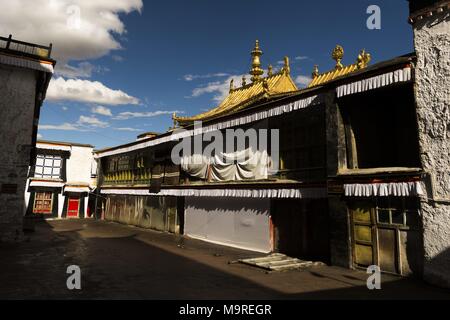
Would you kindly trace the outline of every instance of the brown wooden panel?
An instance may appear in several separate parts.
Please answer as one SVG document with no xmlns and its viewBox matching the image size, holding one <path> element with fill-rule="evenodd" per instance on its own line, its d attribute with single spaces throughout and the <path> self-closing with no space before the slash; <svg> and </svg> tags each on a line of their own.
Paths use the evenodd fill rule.
<svg viewBox="0 0 450 320">
<path fill-rule="evenodd" d="M 392 229 L 385 229 L 379 228 L 378 231 L 379 258 L 379 265 L 382 271 L 397 273 L 397 266 L 396 259 L 397 255 L 396 242 L 396 230 Z"/>
<path fill-rule="evenodd" d="M 355 231 L 355 240 L 358 241 L 363 241 L 372 242 L 372 232 L 371 227 L 367 226 L 362 226 L 356 225 L 354 229 Z"/>
<path fill-rule="evenodd" d="M 361 266 L 368 266 L 373 265 L 373 251 L 372 246 L 357 244 L 355 244 L 355 263 Z"/>
</svg>

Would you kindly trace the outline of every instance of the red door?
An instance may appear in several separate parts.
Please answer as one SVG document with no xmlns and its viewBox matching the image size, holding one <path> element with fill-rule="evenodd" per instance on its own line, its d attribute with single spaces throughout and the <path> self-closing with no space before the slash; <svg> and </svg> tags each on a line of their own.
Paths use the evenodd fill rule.
<svg viewBox="0 0 450 320">
<path fill-rule="evenodd" d="M 69 198 L 68 205 L 67 217 L 70 218 L 78 218 L 79 210 L 79 204 L 80 200 L 77 198 Z"/>
</svg>

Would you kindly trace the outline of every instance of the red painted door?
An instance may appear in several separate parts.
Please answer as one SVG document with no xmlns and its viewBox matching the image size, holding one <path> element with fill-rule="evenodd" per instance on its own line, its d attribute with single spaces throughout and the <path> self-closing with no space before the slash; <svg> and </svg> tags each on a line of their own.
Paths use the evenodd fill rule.
<svg viewBox="0 0 450 320">
<path fill-rule="evenodd" d="M 80 202 L 78 198 L 69 198 L 68 204 L 68 208 L 67 217 L 70 218 L 78 218 L 79 210 L 79 202 Z"/>
</svg>

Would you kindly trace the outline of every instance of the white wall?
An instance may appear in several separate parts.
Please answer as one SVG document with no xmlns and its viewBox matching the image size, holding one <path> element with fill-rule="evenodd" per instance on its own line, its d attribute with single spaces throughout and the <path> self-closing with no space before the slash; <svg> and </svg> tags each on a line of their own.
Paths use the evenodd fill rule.
<svg viewBox="0 0 450 320">
<path fill-rule="evenodd" d="M 270 234 L 270 199 L 224 198 L 201 198 L 187 197 L 185 204 L 185 234 L 190 237 L 224 245 L 254 251 L 266 253 L 271 252 L 272 248 Z"/>
<path fill-rule="evenodd" d="M 92 162 L 94 161 L 93 154 L 93 148 L 82 147 L 76 146 L 72 146 L 71 151 L 71 155 L 67 162 L 67 183 L 70 184 L 78 183 L 89 184 L 91 183 L 91 172 Z"/>
</svg>

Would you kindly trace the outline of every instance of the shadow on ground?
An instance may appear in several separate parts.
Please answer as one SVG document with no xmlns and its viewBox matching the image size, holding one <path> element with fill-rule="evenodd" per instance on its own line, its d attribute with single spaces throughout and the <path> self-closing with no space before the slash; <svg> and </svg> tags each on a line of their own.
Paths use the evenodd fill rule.
<svg viewBox="0 0 450 320">
<path fill-rule="evenodd" d="M 332 267 L 315 267 L 306 270 L 267 274 L 261 270 L 238 264 L 227 263 L 238 259 L 258 256 L 254 253 L 213 245 L 199 241 L 107 222 L 84 220 L 39 222 L 34 233 L 27 235 L 28 241 L 12 245 L 1 244 L 0 285 L 0 298 L 7 299 L 283 299 L 450 299 L 449 291 L 428 286 L 419 281 L 384 275 L 381 291 L 369 291 L 366 286 L 367 275 L 361 272 Z M 82 291 L 68 291 L 66 284 L 67 277 L 66 270 L 69 265 L 79 265 L 82 273 Z"/>
</svg>

